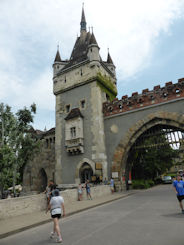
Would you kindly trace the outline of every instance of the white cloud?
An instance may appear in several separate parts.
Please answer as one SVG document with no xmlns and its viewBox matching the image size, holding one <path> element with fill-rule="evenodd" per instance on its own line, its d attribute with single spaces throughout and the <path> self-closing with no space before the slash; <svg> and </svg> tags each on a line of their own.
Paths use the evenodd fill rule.
<svg viewBox="0 0 184 245">
<path fill-rule="evenodd" d="M 160 34 L 164 32 L 169 33 L 169 29 L 174 21 L 184 15 L 183 9 L 184 1 L 166 0 L 159 0 L 151 1 L 146 0 L 134 1 L 118 0 L 113 4 L 108 1 L 108 3 L 105 8 L 101 22 L 99 17 L 92 17 L 94 12 L 90 12 L 90 17 L 94 18 L 93 20 L 95 27 L 95 33 L 97 33 L 98 43 L 100 39 L 100 44 L 109 47 L 116 65 L 122 78 L 124 78 L 135 75 L 139 71 L 149 64 L 150 58 Z M 95 12 L 95 16 L 101 16 L 104 2 L 99 1 L 98 7 Z M 103 49 L 102 51 L 104 58 L 105 56 L 106 50 Z"/>
</svg>

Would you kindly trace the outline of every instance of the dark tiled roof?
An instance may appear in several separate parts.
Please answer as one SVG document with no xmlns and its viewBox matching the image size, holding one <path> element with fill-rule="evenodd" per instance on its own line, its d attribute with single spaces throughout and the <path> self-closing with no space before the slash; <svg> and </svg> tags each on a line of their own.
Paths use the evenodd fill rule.
<svg viewBox="0 0 184 245">
<path fill-rule="evenodd" d="M 55 133 L 55 127 L 54 127 L 50 129 L 43 133 L 46 134 L 50 134 Z"/>
<path fill-rule="evenodd" d="M 82 117 L 83 119 L 83 115 L 81 113 L 79 108 L 75 108 L 73 109 L 72 109 L 65 119 L 66 120 L 72 119 L 78 117 Z"/>
<path fill-rule="evenodd" d="M 96 39 L 93 33 L 91 34 L 90 43 L 88 44 L 96 44 L 98 46 Z"/>
<path fill-rule="evenodd" d="M 45 133 L 42 131 L 37 129 L 35 130 L 36 134 L 38 134 L 39 135 Z"/>
<path fill-rule="evenodd" d="M 107 63 L 112 64 L 113 64 L 112 58 L 111 57 L 108 51 L 107 62 Z"/>
<path fill-rule="evenodd" d="M 89 32 L 84 32 L 81 36 L 77 38 L 76 42 L 73 49 L 69 62 L 63 69 L 65 69 L 83 61 L 87 59 L 87 55 L 89 43 L 90 43 L 91 33 Z"/>
<path fill-rule="evenodd" d="M 57 62 L 62 62 L 59 51 L 58 49 L 56 55 L 54 62 L 54 63 Z"/>
</svg>

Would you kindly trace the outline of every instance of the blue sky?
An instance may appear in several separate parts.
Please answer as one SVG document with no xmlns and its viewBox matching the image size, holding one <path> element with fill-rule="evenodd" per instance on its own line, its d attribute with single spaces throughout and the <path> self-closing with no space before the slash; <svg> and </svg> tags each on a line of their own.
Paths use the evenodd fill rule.
<svg viewBox="0 0 184 245">
<path fill-rule="evenodd" d="M 107 49 L 110 48 L 110 53 L 116 67 L 119 98 L 126 94 L 130 95 L 138 90 L 139 94 L 145 88 L 151 89 L 156 85 L 164 86 L 165 82 L 171 81 L 176 82 L 178 78 L 184 77 L 184 63 L 183 59 L 184 49 L 184 34 L 183 30 L 184 22 L 184 0 L 116 0 L 115 2 L 104 0 L 99 1 L 95 0 L 31 0 L 27 1 L 23 0 L 0 0 L 0 7 L 1 10 L 0 21 L 0 102 L 9 104 L 15 112 L 24 106 L 28 106 L 35 102 L 37 106 L 37 112 L 35 119 L 34 127 L 42 130 L 46 127 L 48 129 L 55 126 L 55 99 L 52 93 L 52 66 L 55 56 L 58 43 L 60 47 L 60 52 L 62 59 L 68 59 L 70 55 L 77 36 L 80 31 L 80 24 L 82 1 L 84 3 L 87 25 L 93 26 L 95 35 L 100 48 L 100 53 L 104 61 L 107 56 Z"/>
<path fill-rule="evenodd" d="M 148 88 L 151 90 L 154 86 L 159 85 L 164 86 L 166 82 L 173 81 L 173 83 L 176 83 L 178 79 L 184 77 L 184 63 L 183 59 L 184 49 L 184 34 L 182 31 L 184 23 L 184 19 L 182 18 L 173 23 L 170 28 L 169 33 L 161 33 L 154 48 L 154 51 L 150 58 L 151 58 L 149 66 L 134 75 L 136 76 L 127 78 L 124 84 L 119 85 L 119 97 L 126 94 L 130 95 L 134 92 L 139 92 L 140 94 L 142 90 Z M 132 82 L 134 83 L 134 88 L 125 85 Z"/>
</svg>

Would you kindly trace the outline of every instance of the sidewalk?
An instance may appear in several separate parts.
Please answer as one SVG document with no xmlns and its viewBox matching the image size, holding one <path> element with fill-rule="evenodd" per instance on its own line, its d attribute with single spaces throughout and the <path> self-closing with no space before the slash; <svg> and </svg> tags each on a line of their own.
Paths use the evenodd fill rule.
<svg viewBox="0 0 184 245">
<path fill-rule="evenodd" d="M 0 238 L 3 238 L 21 231 L 40 225 L 51 221 L 50 213 L 47 213 L 47 214 L 43 211 L 39 211 L 39 212 L 13 217 L 6 220 L 0 220 Z M 134 191 L 127 191 L 129 192 L 124 192 L 111 194 L 98 198 L 91 200 L 75 201 L 66 205 L 65 208 L 66 212 L 66 216 L 70 216 L 71 215 L 88 209 L 94 207 L 126 197 L 135 193 Z"/>
</svg>

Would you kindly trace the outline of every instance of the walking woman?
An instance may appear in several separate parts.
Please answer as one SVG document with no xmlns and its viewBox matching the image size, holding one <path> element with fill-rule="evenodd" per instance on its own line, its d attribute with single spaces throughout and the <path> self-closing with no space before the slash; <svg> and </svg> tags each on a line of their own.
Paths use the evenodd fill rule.
<svg viewBox="0 0 184 245">
<path fill-rule="evenodd" d="M 60 196 L 59 190 L 55 189 L 54 191 L 54 195 L 51 199 L 49 205 L 49 209 L 51 213 L 51 216 L 53 220 L 53 232 L 51 232 L 50 238 L 54 238 L 54 237 L 56 233 L 57 237 L 56 242 L 58 243 L 62 243 L 63 240 L 62 239 L 61 233 L 59 225 L 59 220 L 61 217 L 62 212 L 64 218 L 65 214 L 64 200 L 62 196 Z"/>
</svg>

